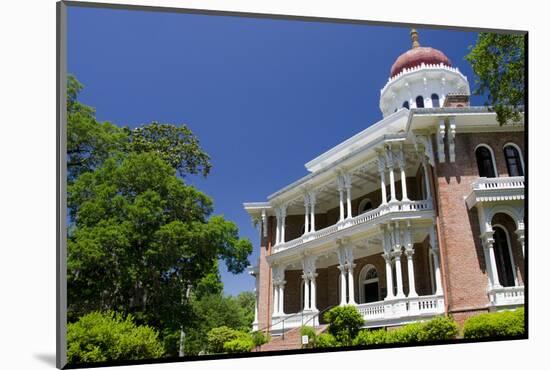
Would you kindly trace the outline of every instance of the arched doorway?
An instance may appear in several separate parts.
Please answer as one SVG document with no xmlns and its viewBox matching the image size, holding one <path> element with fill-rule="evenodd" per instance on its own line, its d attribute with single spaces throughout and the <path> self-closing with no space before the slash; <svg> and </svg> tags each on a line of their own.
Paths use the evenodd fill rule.
<svg viewBox="0 0 550 370">
<path fill-rule="evenodd" d="M 369 264 L 369 265 L 364 266 L 359 275 L 359 302 L 364 303 L 375 302 L 380 300 L 379 287 L 379 281 L 378 274 L 376 269 L 373 265 Z"/>
</svg>

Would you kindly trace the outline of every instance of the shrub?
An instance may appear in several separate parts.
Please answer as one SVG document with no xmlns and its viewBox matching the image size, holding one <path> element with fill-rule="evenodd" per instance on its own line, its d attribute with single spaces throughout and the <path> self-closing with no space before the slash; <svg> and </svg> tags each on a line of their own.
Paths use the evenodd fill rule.
<svg viewBox="0 0 550 370">
<path fill-rule="evenodd" d="M 224 351 L 230 353 L 238 353 L 249 352 L 253 349 L 255 345 L 250 335 L 246 333 L 241 333 L 241 335 L 237 338 L 224 343 L 223 348 Z"/>
<path fill-rule="evenodd" d="M 235 339 L 239 338 L 240 332 L 234 329 L 232 329 L 226 326 L 219 326 L 221 327 L 214 328 L 209 331 L 207 335 L 208 345 L 208 349 L 210 353 L 220 353 L 224 352 L 224 344 Z"/>
<path fill-rule="evenodd" d="M 99 312 L 93 312 L 80 317 L 77 322 L 68 324 L 67 331 L 67 358 L 69 363 L 95 362 L 113 360 L 129 360 L 159 358 L 164 354 L 164 349 L 158 338 L 158 332 L 149 326 L 138 326 L 133 322 L 133 318 L 130 314 L 125 318 L 119 313 L 110 311 L 105 313 Z"/>
<path fill-rule="evenodd" d="M 525 330 L 524 317 L 524 309 L 521 308 L 514 311 L 509 311 L 481 314 L 467 319 L 464 324 L 464 338 L 481 338 L 507 336 L 515 336 L 523 334 Z"/>
<path fill-rule="evenodd" d="M 340 346 L 340 345 L 336 339 L 332 334 L 328 333 L 323 333 L 319 335 L 318 335 L 316 339 L 316 347 L 321 348 L 325 348 L 336 347 Z"/>
<path fill-rule="evenodd" d="M 337 341 L 343 345 L 351 345 L 353 340 L 359 331 L 364 322 L 363 318 L 355 306 L 351 305 L 339 306 L 333 308 L 325 313 L 324 318 L 329 324 L 328 331 L 334 336 Z"/>
<path fill-rule="evenodd" d="M 255 331 L 251 333 L 251 338 L 255 346 L 260 346 L 264 344 L 269 342 L 271 338 L 269 334 L 262 331 Z"/>
<path fill-rule="evenodd" d="M 315 330 L 311 327 L 307 326 L 302 326 L 300 332 L 301 336 L 303 336 L 307 335 L 309 340 L 307 345 L 305 345 L 305 348 L 312 348 L 316 346 L 317 334 Z"/>
<path fill-rule="evenodd" d="M 362 345 L 381 344 L 386 343 L 387 339 L 387 332 L 383 329 L 376 330 L 361 330 L 353 341 L 353 345 Z"/>
<path fill-rule="evenodd" d="M 455 321 L 451 318 L 446 316 L 439 316 L 421 325 L 422 329 L 419 334 L 419 341 L 438 341 L 451 339 L 455 338 L 458 334 L 458 326 Z"/>
<path fill-rule="evenodd" d="M 413 323 L 402 326 L 401 328 L 392 330 L 387 332 L 386 343 L 415 343 L 420 341 L 421 332 L 423 327 L 423 323 Z"/>
</svg>

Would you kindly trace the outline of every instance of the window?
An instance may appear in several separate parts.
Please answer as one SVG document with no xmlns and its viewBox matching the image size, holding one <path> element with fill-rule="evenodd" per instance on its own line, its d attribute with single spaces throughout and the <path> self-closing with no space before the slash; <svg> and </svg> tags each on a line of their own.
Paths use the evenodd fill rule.
<svg viewBox="0 0 550 370">
<path fill-rule="evenodd" d="M 475 151 L 477 164 L 480 177 L 496 177 L 496 170 L 494 164 L 492 151 L 488 147 L 484 145 L 479 145 Z"/>
<path fill-rule="evenodd" d="M 380 300 L 379 287 L 379 280 L 376 268 L 372 265 L 366 265 L 361 271 L 359 277 L 359 281 L 360 289 L 359 291 L 360 295 L 359 299 L 360 303 L 364 303 L 375 302 Z"/>
<path fill-rule="evenodd" d="M 439 100 L 439 96 L 435 93 L 431 95 L 432 105 L 435 109 L 436 108 L 440 107 Z"/>
<path fill-rule="evenodd" d="M 371 200 L 367 198 L 368 199 L 363 199 L 360 203 L 358 209 L 358 214 L 361 214 L 373 209 L 373 206 Z"/>
<path fill-rule="evenodd" d="M 402 108 L 403 107 L 407 109 L 409 109 L 409 103 L 410 102 L 407 101 L 403 102 Z"/>
<path fill-rule="evenodd" d="M 515 286 L 515 273 L 513 265 L 513 260 L 511 254 L 511 248 L 509 242 L 508 236 L 504 228 L 500 226 L 493 226 L 494 251 L 497 268 L 497 273 L 500 284 L 505 287 Z"/>
<path fill-rule="evenodd" d="M 416 107 L 419 108 L 423 108 L 424 106 L 424 98 L 421 96 L 417 96 L 416 101 Z"/>
<path fill-rule="evenodd" d="M 511 144 L 507 144 L 504 148 L 504 153 L 507 167 L 509 176 L 524 176 L 523 166 L 522 161 L 519 150 L 515 145 Z"/>
</svg>

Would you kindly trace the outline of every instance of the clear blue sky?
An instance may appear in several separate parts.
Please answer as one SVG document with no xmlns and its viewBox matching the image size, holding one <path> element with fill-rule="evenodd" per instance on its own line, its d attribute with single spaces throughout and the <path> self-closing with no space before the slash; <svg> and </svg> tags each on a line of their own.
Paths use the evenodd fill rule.
<svg viewBox="0 0 550 370">
<path fill-rule="evenodd" d="M 199 138 L 204 149 L 212 157 L 213 169 L 207 180 L 192 177 L 191 182 L 214 199 L 215 212 L 238 224 L 241 236 L 250 238 L 255 248 L 250 260 L 254 265 L 258 257 L 258 233 L 242 206 L 244 201 L 264 201 L 268 195 L 306 174 L 304 163 L 381 119 L 381 113 L 378 107 L 380 90 L 386 82 L 393 61 L 411 46 L 409 28 L 261 19 L 68 7 L 68 72 L 75 75 L 86 86 L 79 100 L 96 108 L 98 119 L 133 127 L 153 121 L 188 125 Z M 463 58 L 478 35 L 472 32 L 419 29 L 421 45 L 441 49 L 473 84 L 472 70 Z M 220 269 L 227 295 L 254 288 L 253 278 L 246 273 L 231 275 L 222 263 Z M 473 104 L 484 104 L 480 98 L 473 98 Z"/>
</svg>

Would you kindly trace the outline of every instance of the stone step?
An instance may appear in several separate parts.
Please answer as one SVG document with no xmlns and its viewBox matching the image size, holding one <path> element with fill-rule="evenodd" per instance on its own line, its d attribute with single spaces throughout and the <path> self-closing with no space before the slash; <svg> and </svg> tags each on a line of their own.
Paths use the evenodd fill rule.
<svg viewBox="0 0 550 370">
<path fill-rule="evenodd" d="M 299 349 L 302 347 L 301 340 L 300 327 L 294 328 L 285 332 L 284 338 L 281 336 L 273 338 L 270 342 L 263 345 L 255 351 L 262 351 L 260 352 L 269 351 L 286 350 L 295 349 Z M 315 328 L 316 333 L 319 334 L 325 331 L 328 325 L 320 325 Z"/>
</svg>

